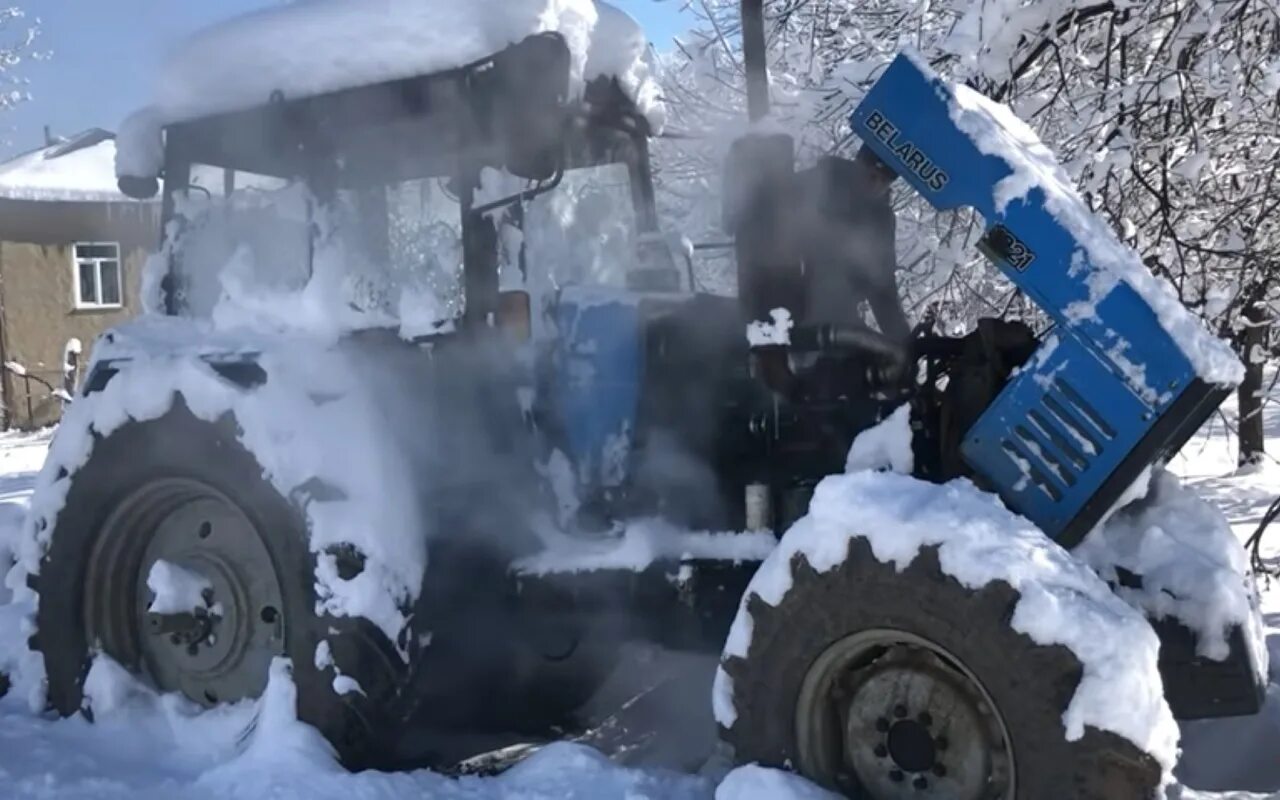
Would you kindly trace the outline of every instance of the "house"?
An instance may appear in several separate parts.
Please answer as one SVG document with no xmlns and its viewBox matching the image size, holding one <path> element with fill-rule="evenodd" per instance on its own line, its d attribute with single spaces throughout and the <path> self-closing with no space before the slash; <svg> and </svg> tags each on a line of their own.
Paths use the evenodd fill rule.
<svg viewBox="0 0 1280 800">
<path fill-rule="evenodd" d="M 160 204 L 130 199 L 117 191 L 114 166 L 115 146 L 113 133 L 92 129 L 0 164 L 0 365 L 0 390 L 4 427 L 35 428 L 58 420 L 64 391 L 73 390 L 80 364 L 87 363 L 92 342 L 107 328 L 139 312 L 139 287 L 144 261 L 158 240 Z"/>
</svg>

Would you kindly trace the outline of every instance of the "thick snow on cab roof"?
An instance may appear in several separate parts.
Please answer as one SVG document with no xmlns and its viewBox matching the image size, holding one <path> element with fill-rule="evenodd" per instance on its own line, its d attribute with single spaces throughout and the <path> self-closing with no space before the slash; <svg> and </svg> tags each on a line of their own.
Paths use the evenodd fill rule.
<svg viewBox="0 0 1280 800">
<path fill-rule="evenodd" d="M 0 163 L 0 198 L 22 200 L 76 202 L 133 202 L 117 189 L 114 164 L 116 155 L 115 142 L 111 132 L 93 128 L 64 141 L 20 155 L 8 162 Z"/>
<path fill-rule="evenodd" d="M 172 54 L 159 74 L 155 106 L 161 125 L 261 105 L 276 91 L 291 99 L 451 69 L 479 61 L 531 35 L 551 30 L 563 34 L 572 52 L 572 76 L 576 85 L 600 75 L 616 76 L 656 129 L 662 125 L 662 108 L 646 62 L 647 43 L 639 25 L 625 13 L 606 3 L 583 0 L 308 0 L 285 7 L 265 10 L 230 20 L 195 35 Z"/>
</svg>

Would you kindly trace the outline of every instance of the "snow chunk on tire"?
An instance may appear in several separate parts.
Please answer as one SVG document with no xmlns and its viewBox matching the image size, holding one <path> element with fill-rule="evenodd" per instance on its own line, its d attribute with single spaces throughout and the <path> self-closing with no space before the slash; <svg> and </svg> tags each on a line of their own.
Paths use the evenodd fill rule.
<svg viewBox="0 0 1280 800">
<path fill-rule="evenodd" d="M 318 730 L 300 721 L 297 714 L 297 688 L 293 678 L 293 668 L 290 659 L 277 657 L 271 662 L 266 690 L 256 704 L 255 722 L 245 738 L 244 750 L 235 758 L 207 772 L 201 780 L 208 787 L 241 787 L 235 793 L 244 791 L 245 778 L 256 778 L 259 771 L 272 772 L 291 767 L 323 775 L 341 775 L 343 771 L 330 744 Z"/>
<path fill-rule="evenodd" d="M 901 474 L 910 474 L 914 469 L 913 436 L 911 425 L 911 407 L 909 403 L 905 403 L 875 426 L 859 433 L 851 445 L 846 462 L 846 472 L 851 473 L 866 470 L 888 469 Z"/>
<path fill-rule="evenodd" d="M 1142 615 L 1115 596 L 1093 571 L 1043 534 L 1032 523 L 1006 509 L 995 496 L 982 492 L 965 479 L 938 486 L 894 473 L 866 472 L 828 477 L 817 488 L 808 515 L 794 525 L 752 579 L 725 645 L 724 658 L 746 658 L 751 646 L 754 622 L 748 608 L 753 595 L 776 608 L 792 587 L 792 558 L 802 555 L 817 573 L 826 573 L 844 563 L 852 539 L 865 538 L 875 558 L 902 573 L 925 547 L 936 547 L 942 571 L 973 591 L 998 580 L 1020 594 L 1010 626 L 1040 645 L 1061 645 L 1070 649 L 1082 666 L 1082 677 L 1062 718 L 1067 740 L 1080 740 L 1088 726 L 1117 734 L 1155 758 L 1168 775 L 1177 759 L 1178 729 L 1163 695 L 1157 664 L 1159 640 Z M 732 677 L 721 667 L 717 672 L 713 700 L 717 722 L 731 729 L 737 718 Z"/>
<path fill-rule="evenodd" d="M 191 613 L 194 609 L 206 609 L 205 593 L 213 591 L 213 583 L 201 574 L 162 559 L 153 563 L 146 580 L 147 587 L 154 595 L 147 609 L 151 613 L 164 615 L 182 613 Z"/>
</svg>

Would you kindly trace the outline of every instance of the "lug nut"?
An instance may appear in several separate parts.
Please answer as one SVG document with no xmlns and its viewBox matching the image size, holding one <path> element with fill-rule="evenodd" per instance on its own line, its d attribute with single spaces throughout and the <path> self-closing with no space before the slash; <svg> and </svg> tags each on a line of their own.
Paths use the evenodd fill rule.
<svg viewBox="0 0 1280 800">
<path fill-rule="evenodd" d="M 945 777 L 947 773 L 947 769 L 944 765 L 939 763 L 934 765 L 933 770 L 933 774 L 938 777 Z"/>
<path fill-rule="evenodd" d="M 917 776 L 913 782 L 914 789 L 923 791 L 928 788 L 928 781 L 922 776 Z"/>
<path fill-rule="evenodd" d="M 198 655 L 199 649 L 197 643 L 192 643 L 187 646 L 186 650 L 188 655 L 193 657 Z"/>
<path fill-rule="evenodd" d="M 874 753 L 877 758 L 886 758 L 888 755 L 888 750 L 886 746 L 881 744 L 874 747 Z"/>
<path fill-rule="evenodd" d="M 929 712 L 922 712 L 918 715 L 917 719 L 920 724 L 927 727 L 931 726 L 933 720 Z"/>
<path fill-rule="evenodd" d="M 895 717 L 901 719 L 907 716 L 908 711 L 905 705 L 900 704 L 894 707 L 893 713 Z"/>
<path fill-rule="evenodd" d="M 888 719 L 882 717 L 876 720 L 875 726 L 877 731 L 883 733 L 888 732 L 890 725 Z"/>
<path fill-rule="evenodd" d="M 897 782 L 902 782 L 905 778 L 904 774 L 901 770 L 895 769 L 890 771 L 889 776 L 892 781 Z"/>
<path fill-rule="evenodd" d="M 948 739 L 944 736 L 939 736 L 933 741 L 937 750 L 942 751 L 946 750 L 949 744 Z"/>
</svg>

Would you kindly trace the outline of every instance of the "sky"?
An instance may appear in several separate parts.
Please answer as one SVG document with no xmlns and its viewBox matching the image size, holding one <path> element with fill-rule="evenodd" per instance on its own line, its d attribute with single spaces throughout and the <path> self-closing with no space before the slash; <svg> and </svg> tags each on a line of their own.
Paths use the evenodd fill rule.
<svg viewBox="0 0 1280 800">
<path fill-rule="evenodd" d="M 15 0 L 30 18 L 40 18 L 42 31 L 36 49 L 49 55 L 40 61 L 27 60 L 20 68 L 33 99 L 8 112 L 0 112 L 0 158 L 43 146 L 45 124 L 57 135 L 68 135 L 95 126 L 115 131 L 123 118 L 148 101 L 153 73 L 167 50 L 190 33 L 209 24 L 251 10 L 280 4 L 278 0 Z M 689 16 L 680 9 L 689 0 L 610 0 L 637 18 L 661 50 L 688 24 Z"/>
</svg>

